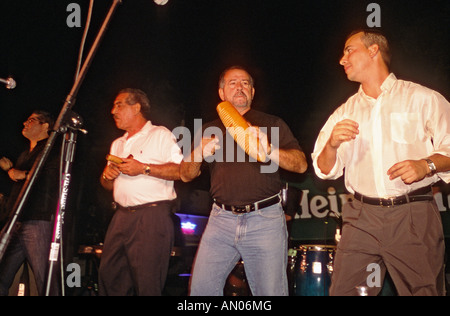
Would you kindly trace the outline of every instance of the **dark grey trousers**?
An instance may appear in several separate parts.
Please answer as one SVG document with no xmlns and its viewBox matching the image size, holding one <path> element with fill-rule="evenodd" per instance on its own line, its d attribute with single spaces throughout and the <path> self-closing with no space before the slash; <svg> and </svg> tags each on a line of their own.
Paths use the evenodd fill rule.
<svg viewBox="0 0 450 316">
<path fill-rule="evenodd" d="M 174 237 L 174 227 L 171 215 L 171 203 L 162 203 L 157 206 L 153 206 L 133 212 L 118 209 L 109 226 L 104 245 L 99 272 L 99 294 L 103 296 L 128 296 L 132 295 L 145 296 L 161 296 L 167 275 Z"/>
</svg>

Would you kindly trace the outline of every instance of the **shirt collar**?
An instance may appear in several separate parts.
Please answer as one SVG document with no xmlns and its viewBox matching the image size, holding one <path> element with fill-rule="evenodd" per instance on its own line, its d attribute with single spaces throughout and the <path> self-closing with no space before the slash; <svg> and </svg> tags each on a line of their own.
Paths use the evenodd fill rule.
<svg viewBox="0 0 450 316">
<path fill-rule="evenodd" d="M 397 81 L 395 74 L 391 73 L 384 82 L 381 87 L 381 90 L 384 92 L 390 92 Z"/>
<path fill-rule="evenodd" d="M 147 121 L 147 122 L 140 131 L 136 133 L 136 134 L 132 136 L 132 138 L 138 135 L 145 133 L 151 129 L 153 125 L 152 125 L 151 121 Z M 128 132 L 126 132 L 122 137 L 123 140 L 126 141 L 128 137 Z"/>
<path fill-rule="evenodd" d="M 381 86 L 381 90 L 386 93 L 390 92 L 396 83 L 397 82 L 397 78 L 394 73 L 391 73 L 385 80 Z M 362 85 L 360 85 L 359 92 L 361 95 L 366 96 L 366 95 L 362 87 Z"/>
<path fill-rule="evenodd" d="M 47 138 L 45 138 L 37 142 L 38 145 L 42 144 L 46 144 L 48 140 L 48 136 Z"/>
</svg>

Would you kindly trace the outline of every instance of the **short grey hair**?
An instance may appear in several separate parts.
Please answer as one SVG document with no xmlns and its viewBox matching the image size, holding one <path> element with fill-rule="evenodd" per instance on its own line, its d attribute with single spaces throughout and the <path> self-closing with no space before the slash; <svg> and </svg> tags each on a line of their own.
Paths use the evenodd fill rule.
<svg viewBox="0 0 450 316">
<path fill-rule="evenodd" d="M 150 107 L 150 102 L 148 97 L 146 93 L 139 89 L 127 88 L 120 91 L 119 94 L 128 93 L 129 95 L 125 101 L 128 105 L 134 105 L 138 103 L 141 105 L 141 112 L 143 116 L 147 119 L 149 119 L 151 106 Z"/>
<path fill-rule="evenodd" d="M 220 76 L 219 83 L 219 88 L 223 89 L 225 85 L 225 76 L 229 71 L 234 70 L 240 70 L 245 71 L 249 76 L 250 80 L 250 84 L 253 88 L 254 84 L 254 80 L 252 76 L 250 74 L 248 70 L 241 66 L 235 65 L 236 66 L 232 66 L 224 70 Z"/>
</svg>

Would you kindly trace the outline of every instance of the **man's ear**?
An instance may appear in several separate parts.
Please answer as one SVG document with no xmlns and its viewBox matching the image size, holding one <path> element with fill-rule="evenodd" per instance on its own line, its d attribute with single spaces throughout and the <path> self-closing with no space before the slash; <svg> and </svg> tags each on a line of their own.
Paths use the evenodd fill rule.
<svg viewBox="0 0 450 316">
<path fill-rule="evenodd" d="M 225 101 L 224 89 L 223 88 L 219 88 L 218 92 L 219 94 L 220 99 L 223 101 Z"/>
<path fill-rule="evenodd" d="M 44 123 L 40 126 L 42 126 L 42 128 L 46 130 L 48 135 L 50 135 L 51 131 L 49 128 L 50 124 L 49 126 L 49 123 Z"/>
<path fill-rule="evenodd" d="M 378 44 L 374 44 L 372 45 L 368 48 L 369 52 L 371 58 L 374 58 L 379 52 L 379 48 Z"/>
<path fill-rule="evenodd" d="M 136 110 L 135 115 L 139 115 L 137 114 L 141 113 L 141 104 L 139 103 L 134 104 L 136 105 Z"/>
</svg>

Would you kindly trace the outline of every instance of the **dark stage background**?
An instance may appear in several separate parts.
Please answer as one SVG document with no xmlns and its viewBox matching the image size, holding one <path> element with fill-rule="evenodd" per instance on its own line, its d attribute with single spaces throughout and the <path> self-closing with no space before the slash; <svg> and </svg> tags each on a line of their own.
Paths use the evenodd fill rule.
<svg viewBox="0 0 450 316">
<path fill-rule="evenodd" d="M 415 1 L 411 0 L 379 1 L 318 0 L 314 1 L 222 0 L 172 0 L 165 6 L 157 6 L 150 0 L 124 0 L 115 15 L 79 93 L 74 110 L 84 118 L 89 135 L 79 135 L 67 221 L 65 230 L 74 253 L 80 244 L 95 244 L 102 242 L 109 219 L 112 215 L 110 194 L 101 189 L 98 182 L 111 142 L 123 133 L 115 128 L 110 111 L 116 93 L 127 86 L 145 90 L 151 97 L 154 123 L 164 125 L 171 129 L 183 125 L 192 129 L 195 117 L 206 122 L 216 117 L 215 107 L 219 101 L 217 94 L 217 82 L 222 69 L 238 63 L 248 68 L 255 77 L 257 90 L 254 107 L 283 118 L 291 128 L 309 157 L 319 130 L 333 111 L 358 89 L 358 85 L 348 82 L 339 62 L 346 36 L 353 30 L 366 27 L 367 5 L 374 1 L 381 6 L 381 28 L 390 38 L 394 55 L 393 70 L 399 79 L 411 80 L 437 90 L 450 100 L 450 2 L 446 0 Z M 33 109 L 42 108 L 58 114 L 73 83 L 78 53 L 89 4 L 89 0 L 17 0 L 0 2 L 0 78 L 11 76 L 17 81 L 17 89 L 7 90 L 0 86 L 0 155 L 15 159 L 27 143 L 21 135 L 22 123 Z M 208 216 L 207 177 L 203 177 L 190 184 L 177 183 L 180 200 L 180 212 Z M 294 183 L 301 190 L 317 187 L 325 193 L 331 184 L 342 191 L 342 183 L 322 183 L 316 179 L 311 168 L 304 176 L 284 175 L 286 181 Z M 87 53 L 112 1 L 96 0 L 91 27 L 85 49 Z M 78 3 L 82 10 L 82 28 L 69 28 L 65 21 L 70 14 L 66 9 L 69 3 Z M 0 192 L 8 192 L 8 181 L 2 172 Z M 445 195 L 444 206 L 448 209 Z"/>
</svg>

